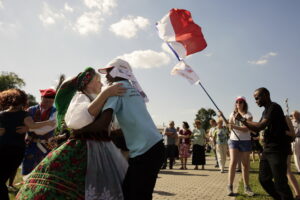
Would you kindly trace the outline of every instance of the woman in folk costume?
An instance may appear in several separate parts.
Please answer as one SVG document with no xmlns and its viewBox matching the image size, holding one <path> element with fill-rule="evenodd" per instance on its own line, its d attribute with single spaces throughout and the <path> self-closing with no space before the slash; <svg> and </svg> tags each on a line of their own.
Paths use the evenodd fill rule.
<svg viewBox="0 0 300 200">
<path fill-rule="evenodd" d="M 60 129 L 63 119 L 67 127 L 72 129 L 72 135 L 70 139 L 58 148 L 49 153 L 45 159 L 34 169 L 17 195 L 17 199 L 31 200 L 32 199 L 52 199 L 59 200 L 76 199 L 98 200 L 103 199 L 123 200 L 122 186 L 122 182 L 126 172 L 128 164 L 120 152 L 110 140 L 108 131 L 99 131 L 99 114 L 107 98 L 116 95 L 121 95 L 126 91 L 121 85 L 113 85 L 100 93 L 102 85 L 100 81 L 100 77 L 93 68 L 88 68 L 73 79 L 64 82 L 58 91 L 55 100 L 57 111 L 58 128 Z"/>
</svg>

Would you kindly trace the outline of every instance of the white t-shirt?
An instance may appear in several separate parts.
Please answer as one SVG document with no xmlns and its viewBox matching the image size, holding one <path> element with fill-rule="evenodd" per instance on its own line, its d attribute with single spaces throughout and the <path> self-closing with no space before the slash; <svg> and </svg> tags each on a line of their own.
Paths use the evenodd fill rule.
<svg viewBox="0 0 300 200">
<path fill-rule="evenodd" d="M 235 135 L 232 130 L 230 134 L 230 140 L 236 140 L 237 142 L 238 138 L 235 136 L 237 135 L 238 136 L 240 140 L 251 140 L 251 137 L 249 129 L 247 132 L 246 130 L 246 132 L 234 129 L 235 133 L 237 134 Z M 234 113 L 231 113 L 230 118 L 229 116 L 229 121 L 233 121 L 234 124 L 238 126 L 245 126 L 242 123 L 237 120 L 234 120 Z M 245 114 L 241 116 L 245 118 L 248 119 L 252 118 L 252 114 L 249 112 L 248 112 Z"/>
</svg>

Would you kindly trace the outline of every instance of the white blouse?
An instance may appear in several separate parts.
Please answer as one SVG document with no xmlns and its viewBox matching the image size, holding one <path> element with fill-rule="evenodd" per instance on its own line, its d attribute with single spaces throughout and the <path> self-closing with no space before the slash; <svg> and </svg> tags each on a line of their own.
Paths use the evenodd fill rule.
<svg viewBox="0 0 300 200">
<path fill-rule="evenodd" d="M 244 132 L 245 131 L 242 131 L 234 129 L 235 133 L 236 133 L 240 140 L 251 140 L 250 130 L 249 132 L 249 130 Z M 235 124 L 235 125 L 240 126 L 244 126 L 239 122 L 234 120 L 234 113 L 231 113 L 230 118 L 229 116 L 229 120 L 233 120 Z M 248 112 L 245 114 L 241 116 L 247 119 L 247 120 L 251 118 L 252 118 L 252 114 L 249 112 Z M 230 139 L 233 140 L 238 140 L 238 139 L 235 134 L 234 134 L 232 130 L 230 134 Z"/>
<path fill-rule="evenodd" d="M 88 111 L 88 106 L 89 106 L 91 102 L 89 98 L 84 94 L 80 92 L 77 92 L 74 97 L 73 97 L 69 106 L 67 112 L 65 116 L 65 122 L 67 126 L 68 127 L 74 129 L 79 129 L 93 122 L 95 118 L 95 117 L 91 115 Z"/>
</svg>

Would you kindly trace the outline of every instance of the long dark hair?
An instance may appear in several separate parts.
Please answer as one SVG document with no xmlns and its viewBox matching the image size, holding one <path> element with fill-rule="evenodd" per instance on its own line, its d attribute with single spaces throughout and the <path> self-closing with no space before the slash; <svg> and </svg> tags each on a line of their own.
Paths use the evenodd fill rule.
<svg viewBox="0 0 300 200">
<path fill-rule="evenodd" d="M 238 101 L 243 101 L 244 105 L 242 111 L 246 113 L 248 112 L 248 105 L 246 101 L 244 100 L 240 100 Z M 235 101 L 234 108 L 234 113 L 238 112 L 236 104 L 237 101 Z"/>
</svg>

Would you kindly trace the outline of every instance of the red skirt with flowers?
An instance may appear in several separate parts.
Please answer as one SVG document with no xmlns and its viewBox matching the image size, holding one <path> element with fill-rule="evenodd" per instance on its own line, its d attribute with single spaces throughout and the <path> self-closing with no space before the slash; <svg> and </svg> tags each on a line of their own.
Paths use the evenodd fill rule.
<svg viewBox="0 0 300 200">
<path fill-rule="evenodd" d="M 189 153 L 190 145 L 191 144 L 187 144 L 183 143 L 184 144 L 179 144 L 179 157 L 182 158 L 186 158 L 190 157 L 190 151 Z"/>
<path fill-rule="evenodd" d="M 49 153 L 42 161 L 32 172 L 29 176 L 25 183 L 21 188 L 17 195 L 16 199 L 21 200 L 47 200 L 79 200 L 84 199 L 85 195 L 85 177 L 87 165 L 87 150 L 86 141 L 76 140 L 69 140 L 58 148 Z"/>
</svg>

